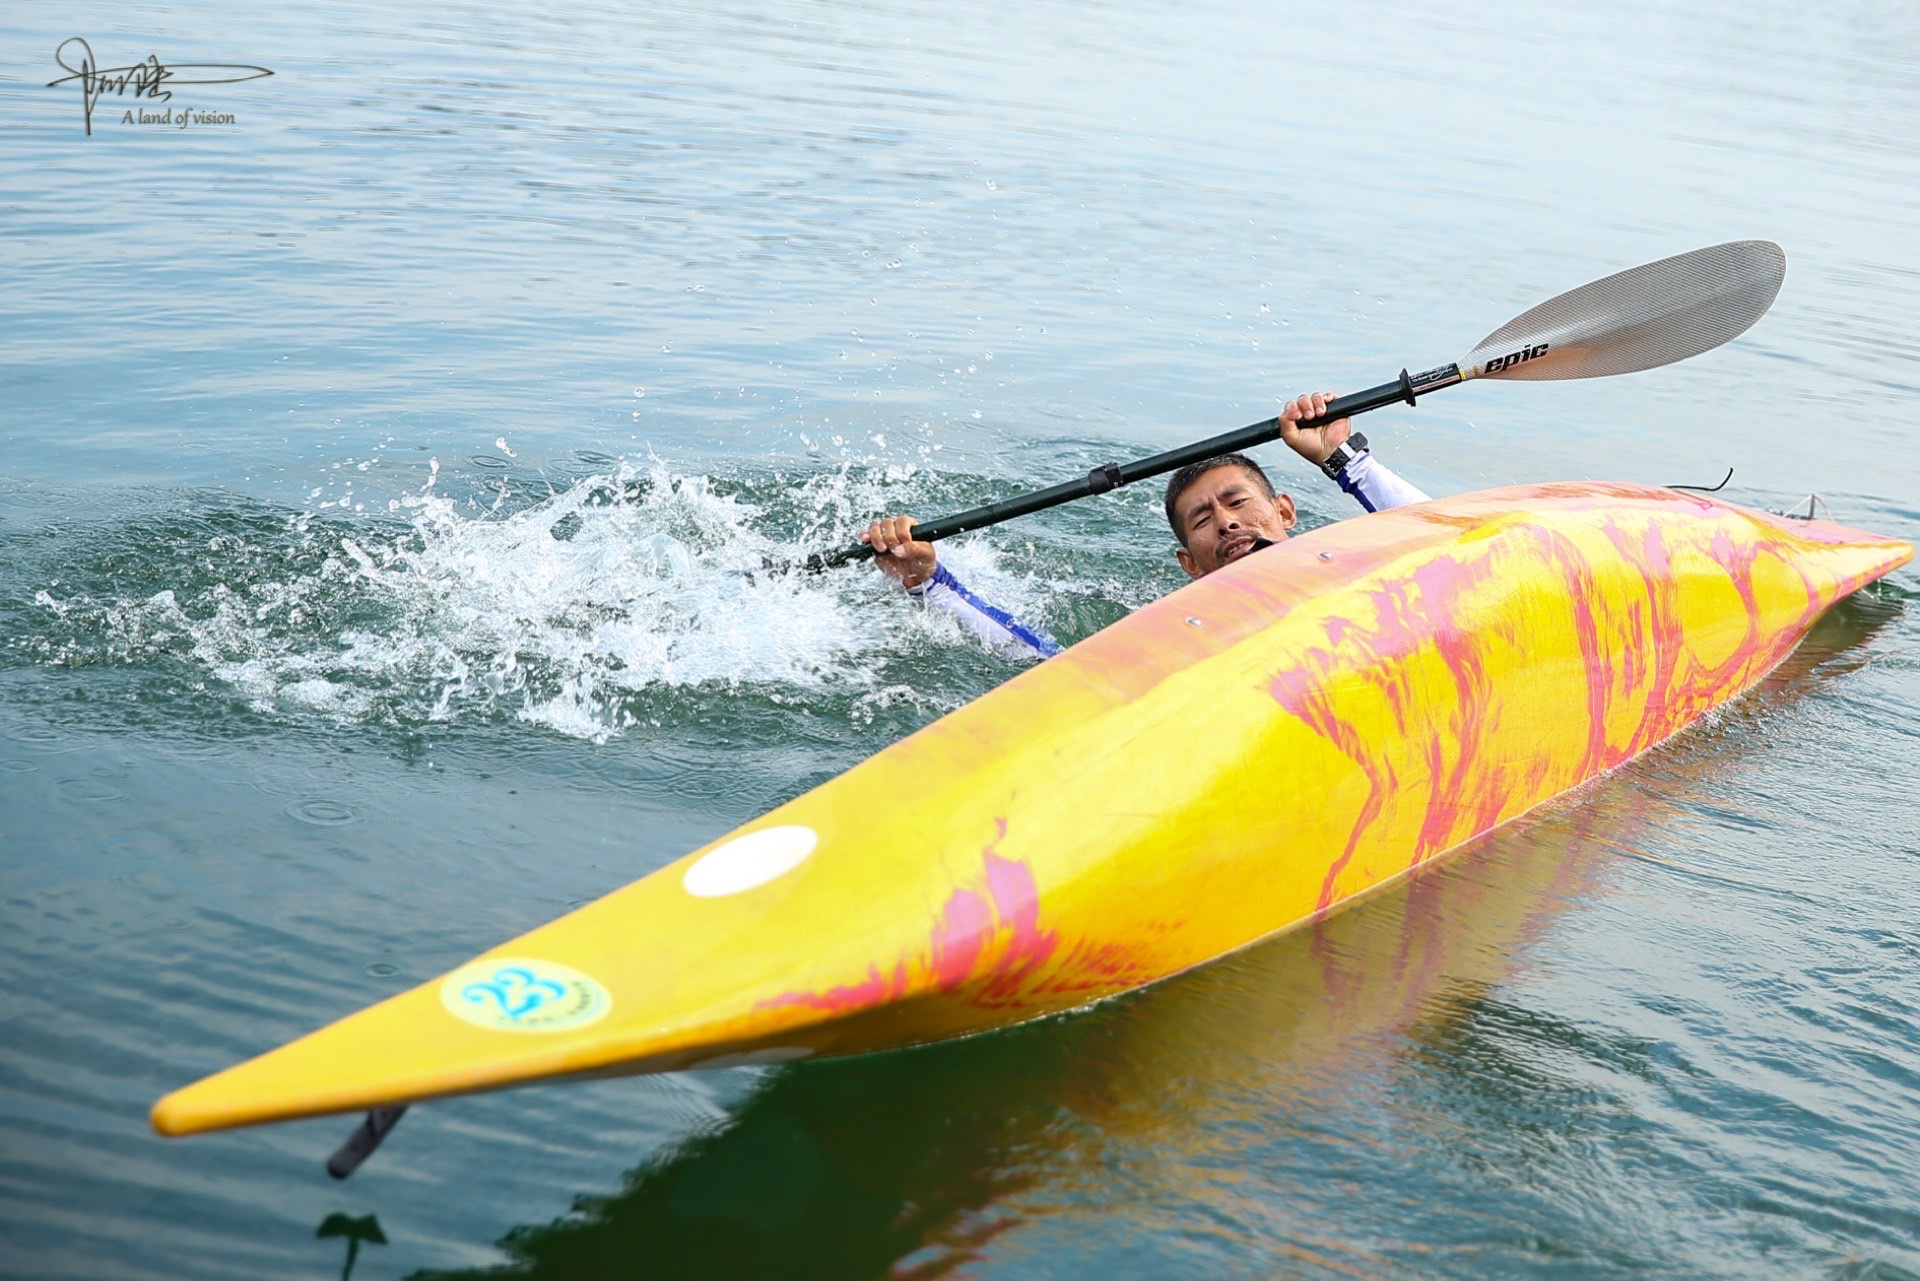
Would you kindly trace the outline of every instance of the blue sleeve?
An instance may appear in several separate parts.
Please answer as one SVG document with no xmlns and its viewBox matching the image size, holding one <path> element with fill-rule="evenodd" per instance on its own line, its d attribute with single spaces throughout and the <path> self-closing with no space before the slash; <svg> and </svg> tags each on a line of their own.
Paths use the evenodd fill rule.
<svg viewBox="0 0 1920 1281">
<path fill-rule="evenodd" d="M 1337 479 L 1341 488 L 1356 499 L 1367 511 L 1381 511 L 1431 500 L 1428 495 L 1412 484 L 1399 477 L 1369 452 L 1363 451 L 1348 462 Z"/>
<path fill-rule="evenodd" d="M 986 603 L 976 596 L 942 565 L 936 565 L 934 576 L 926 582 L 908 589 L 909 594 L 956 618 L 970 631 L 998 649 L 1026 651 L 1042 659 L 1062 652 L 1062 646 L 1043 629 L 1023 624 L 1007 612 Z"/>
</svg>

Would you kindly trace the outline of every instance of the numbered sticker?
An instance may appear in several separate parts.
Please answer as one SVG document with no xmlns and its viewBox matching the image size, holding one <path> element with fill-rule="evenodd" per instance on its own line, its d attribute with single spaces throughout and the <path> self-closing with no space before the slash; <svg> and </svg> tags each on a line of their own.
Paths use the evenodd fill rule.
<svg viewBox="0 0 1920 1281">
<path fill-rule="evenodd" d="M 448 1011 L 465 1021 L 494 1030 L 526 1032 L 553 1032 L 577 1029 L 602 1019 L 611 1008 L 611 997 L 599 983 L 586 974 L 555 962 L 515 957 L 493 957 L 472 962 L 451 973 L 441 984 L 441 1001 Z"/>
</svg>

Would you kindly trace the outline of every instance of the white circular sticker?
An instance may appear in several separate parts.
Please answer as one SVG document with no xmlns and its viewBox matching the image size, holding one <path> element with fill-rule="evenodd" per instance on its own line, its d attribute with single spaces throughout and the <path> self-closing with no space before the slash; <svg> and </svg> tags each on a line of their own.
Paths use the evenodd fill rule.
<svg viewBox="0 0 1920 1281">
<path fill-rule="evenodd" d="M 611 1010 L 612 998 L 603 986 L 588 975 L 556 962 L 518 957 L 492 957 L 473 961 L 450 974 L 441 985 L 441 1001 L 449 1012 L 469 1023 L 495 1030 L 519 1032 L 556 1032 L 576 1029 L 598 1021 Z"/>
<path fill-rule="evenodd" d="M 807 858 L 818 844 L 818 835 L 812 828 L 796 824 L 762 829 L 731 840 L 705 854 L 687 869 L 682 879 L 686 891 L 698 897 L 719 897 L 734 894 L 765 884 L 794 869 Z"/>
</svg>

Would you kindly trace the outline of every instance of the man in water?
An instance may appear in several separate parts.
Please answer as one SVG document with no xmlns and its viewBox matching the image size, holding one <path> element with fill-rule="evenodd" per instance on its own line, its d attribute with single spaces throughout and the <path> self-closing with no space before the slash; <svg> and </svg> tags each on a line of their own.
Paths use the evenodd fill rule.
<svg viewBox="0 0 1920 1281">
<path fill-rule="evenodd" d="M 1292 497 L 1276 491 L 1262 469 L 1245 455 L 1227 454 L 1186 466 L 1171 475 L 1164 500 L 1167 518 L 1180 543 L 1176 558 L 1190 577 L 1198 579 L 1250 553 L 1287 538 L 1298 517 Z M 875 520 L 859 538 L 875 547 L 875 564 L 915 596 L 953 616 L 996 647 L 1023 649 L 1044 658 L 1060 652 L 1062 647 L 1042 629 L 1030 627 L 976 597 L 938 561 L 933 545 L 910 536 L 916 518 L 902 515 Z M 1353 436 L 1349 418 L 1316 423 L 1333 394 L 1322 392 L 1303 395 L 1286 405 L 1279 416 L 1282 439 L 1299 455 L 1320 468 L 1370 512 L 1426 501 L 1429 497 L 1371 456 L 1363 436 Z"/>
</svg>

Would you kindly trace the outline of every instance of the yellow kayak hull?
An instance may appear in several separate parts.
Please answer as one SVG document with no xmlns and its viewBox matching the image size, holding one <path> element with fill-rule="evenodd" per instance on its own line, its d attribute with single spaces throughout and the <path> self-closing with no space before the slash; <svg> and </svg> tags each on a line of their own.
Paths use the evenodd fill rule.
<svg viewBox="0 0 1920 1281">
<path fill-rule="evenodd" d="M 1499 489 L 1348 520 L 1252 555 L 1145 608 L 816 788 L 665 868 L 424 985 L 159 1100 L 151 1116 L 158 1131 L 179 1134 L 367 1108 L 564 1077 L 668 1071 L 891 1049 L 1008 1026 L 1148 984 L 1329 913 L 1655 745 L 1764 677 L 1835 601 L 1912 559 L 1911 545 L 1822 523 L 1777 518 L 1695 495 L 1637 485 L 1580 483 Z"/>
</svg>

